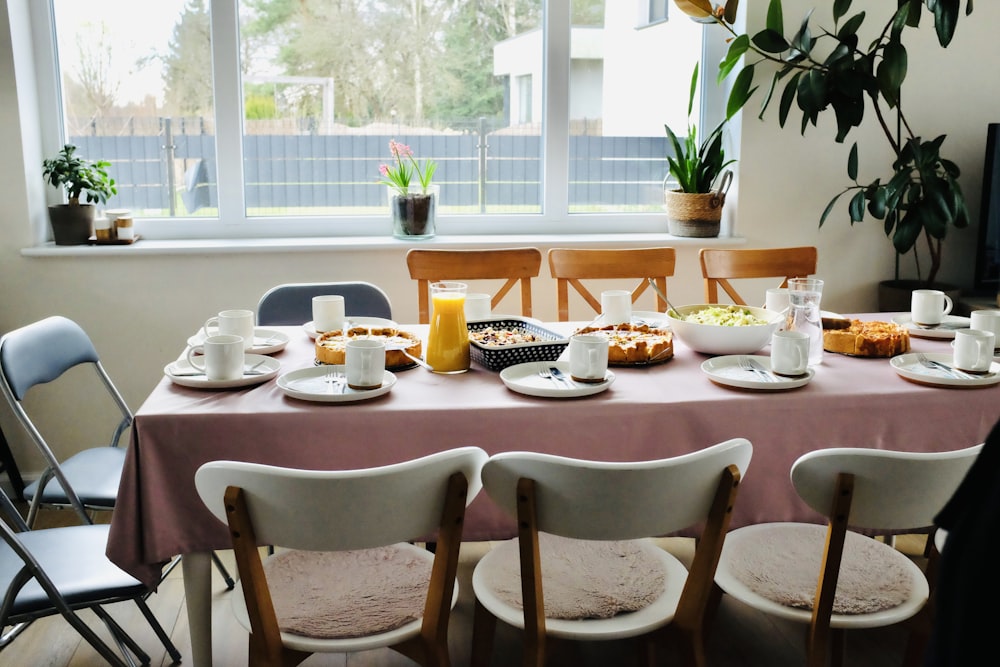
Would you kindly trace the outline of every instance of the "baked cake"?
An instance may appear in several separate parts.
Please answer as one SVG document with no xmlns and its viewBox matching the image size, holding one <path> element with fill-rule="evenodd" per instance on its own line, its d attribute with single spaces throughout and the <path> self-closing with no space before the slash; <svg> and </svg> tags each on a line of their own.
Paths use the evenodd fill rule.
<svg viewBox="0 0 1000 667">
<path fill-rule="evenodd" d="M 673 358 L 673 335 L 670 330 L 653 328 L 645 324 L 620 324 L 601 327 L 585 327 L 574 333 L 586 333 L 606 336 L 609 341 L 609 365 L 639 365 L 663 362 Z"/>
<path fill-rule="evenodd" d="M 862 321 L 854 319 L 847 328 L 835 329 L 824 329 L 823 334 L 824 350 L 831 352 L 864 357 L 891 357 L 910 351 L 910 340 L 908 331 L 895 323 L 876 321 Z"/>
<path fill-rule="evenodd" d="M 422 351 L 422 344 L 420 339 L 412 333 L 392 328 L 375 328 L 355 327 L 347 330 L 347 338 L 354 337 L 370 338 L 384 341 L 386 345 L 386 368 L 392 369 L 412 365 L 413 361 L 404 352 L 420 359 Z M 322 364 L 341 365 L 345 363 L 345 351 L 346 340 L 340 329 L 320 334 L 315 341 L 316 361 Z"/>
</svg>

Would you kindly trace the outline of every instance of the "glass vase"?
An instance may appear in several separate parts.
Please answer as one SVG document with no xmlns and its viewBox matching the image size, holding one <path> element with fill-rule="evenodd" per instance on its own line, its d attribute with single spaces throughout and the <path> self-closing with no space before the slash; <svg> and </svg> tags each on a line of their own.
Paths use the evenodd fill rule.
<svg viewBox="0 0 1000 667">
<path fill-rule="evenodd" d="M 430 185 L 425 193 L 421 191 L 419 185 L 415 188 L 411 188 L 410 193 L 406 195 L 400 195 L 394 188 L 388 188 L 389 201 L 393 224 L 393 233 L 396 238 L 411 240 L 429 239 L 435 237 L 436 210 L 439 193 L 439 185 Z"/>
</svg>

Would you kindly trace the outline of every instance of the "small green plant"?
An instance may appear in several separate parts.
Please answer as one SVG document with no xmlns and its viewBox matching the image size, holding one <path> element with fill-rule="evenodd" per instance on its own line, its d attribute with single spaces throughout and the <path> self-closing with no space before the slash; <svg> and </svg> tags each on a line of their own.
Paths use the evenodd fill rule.
<svg viewBox="0 0 1000 667">
<path fill-rule="evenodd" d="M 380 182 L 395 189 L 400 196 L 406 196 L 410 194 L 409 189 L 414 175 L 420 183 L 421 193 L 426 195 L 437 166 L 433 160 L 425 160 L 422 167 L 414 158 L 411 148 L 392 139 L 388 144 L 395 163 L 394 167 L 383 163 L 379 168 L 383 178 Z"/>
<path fill-rule="evenodd" d="M 108 198 L 117 193 L 114 179 L 109 176 L 106 169 L 111 164 L 106 161 L 88 161 L 75 154 L 76 146 L 67 143 L 55 158 L 43 160 L 43 175 L 52 186 L 65 189 L 70 205 L 80 205 L 80 200 L 84 195 L 88 203 L 106 203 Z"/>
<path fill-rule="evenodd" d="M 730 117 L 725 118 L 699 145 L 696 126 L 690 122 L 698 80 L 699 66 L 696 62 L 692 76 L 689 94 L 687 135 L 682 142 L 668 125 L 664 125 L 666 133 L 674 154 L 668 157 L 669 173 L 676 181 L 680 190 L 686 193 L 710 193 L 726 166 L 737 161 L 734 159 L 726 160 L 722 141 L 723 130 Z"/>
</svg>

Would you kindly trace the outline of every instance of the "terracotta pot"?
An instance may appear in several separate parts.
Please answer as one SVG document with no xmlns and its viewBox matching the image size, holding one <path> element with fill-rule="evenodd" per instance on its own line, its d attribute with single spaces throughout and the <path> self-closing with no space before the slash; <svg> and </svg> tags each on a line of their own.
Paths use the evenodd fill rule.
<svg viewBox="0 0 1000 667">
<path fill-rule="evenodd" d="M 888 280 L 879 282 L 878 289 L 878 306 L 880 312 L 911 312 L 911 292 L 915 289 L 930 288 L 942 290 L 952 299 L 954 306 L 953 313 L 958 307 L 961 295 L 961 289 L 953 285 L 940 283 L 930 286 L 919 280 Z"/>
<path fill-rule="evenodd" d="M 50 222 L 53 230 L 55 245 L 78 245 L 87 244 L 93 232 L 93 223 L 96 207 L 92 204 L 75 205 L 61 204 L 48 206 Z"/>
</svg>

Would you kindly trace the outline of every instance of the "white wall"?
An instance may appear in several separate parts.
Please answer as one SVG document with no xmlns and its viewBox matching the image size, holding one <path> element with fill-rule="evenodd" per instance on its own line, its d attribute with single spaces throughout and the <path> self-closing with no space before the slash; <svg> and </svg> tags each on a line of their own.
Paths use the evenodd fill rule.
<svg viewBox="0 0 1000 667">
<path fill-rule="evenodd" d="M 407 244 L 393 243 L 353 251 L 323 247 L 299 252 L 252 250 L 192 254 L 26 257 L 20 251 L 33 244 L 31 220 L 42 229 L 45 215 L 37 114 L 31 89 L 31 60 L 23 20 L 29 0 L 8 0 L 0 19 L 0 143 L 5 149 L 0 171 L 5 206 L 0 221 L 0 332 L 54 314 L 62 314 L 79 322 L 88 331 L 130 406 L 136 410 L 161 376 L 163 366 L 180 353 L 185 341 L 205 318 L 224 308 L 253 307 L 264 290 L 279 282 L 362 279 L 378 283 L 389 292 L 398 321 L 416 321 L 415 289 L 403 264 Z M 847 147 L 833 144 L 832 117 L 800 138 L 797 125 L 780 130 L 772 113 L 764 123 L 748 112 L 741 134 L 738 192 L 729 194 L 736 231 L 751 246 L 814 244 L 820 248 L 819 276 L 828 281 L 823 305 L 840 313 L 874 310 L 876 281 L 892 276 L 893 253 L 877 224 L 852 229 L 840 216 L 819 230 L 816 223 L 827 200 L 845 184 Z M 971 19 L 961 18 L 954 44 L 946 52 L 938 48 L 932 37 L 910 44 L 910 76 L 906 93 L 907 108 L 922 135 L 948 134 L 945 150 L 963 169 L 962 181 L 973 215 L 977 219 L 986 124 L 1000 120 L 1000 78 L 989 75 L 1000 54 L 994 26 L 1000 25 L 1000 3 L 978 3 Z M 633 245 L 669 244 L 678 246 L 679 259 L 675 278 L 669 283 L 672 302 L 700 303 L 702 286 L 697 261 L 698 241 L 678 242 L 665 235 L 660 240 L 638 239 Z M 949 237 L 944 279 L 968 286 L 972 284 L 976 231 L 974 227 Z M 74 413 L 77 396 L 65 392 L 47 416 L 59 423 L 51 437 L 58 443 L 68 443 L 75 432 L 97 432 L 93 413 Z M 0 408 L 0 421 L 24 470 L 37 472 L 39 464 L 5 408 Z M 555 319 L 555 286 L 545 266 L 534 288 L 536 316 Z M 786 21 L 797 22 L 815 0 L 784 0 Z M 750 26 L 762 26 L 767 2 L 750 0 Z M 885 159 L 875 158 L 862 167 L 870 175 L 885 173 Z M 884 2 L 866 0 L 853 5 L 876 13 Z M 536 240 L 543 252 L 554 244 L 551 239 Z M 867 132 L 875 147 L 883 145 L 880 137 Z"/>
</svg>

